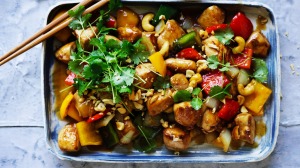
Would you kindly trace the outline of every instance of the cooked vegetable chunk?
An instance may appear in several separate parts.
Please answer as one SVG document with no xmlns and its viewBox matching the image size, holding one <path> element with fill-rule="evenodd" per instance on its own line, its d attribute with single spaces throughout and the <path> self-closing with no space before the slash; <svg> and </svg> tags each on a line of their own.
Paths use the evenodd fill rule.
<svg viewBox="0 0 300 168">
<path fill-rule="evenodd" d="M 251 95 L 247 96 L 245 96 L 245 99 L 244 106 L 249 109 L 253 112 L 256 113 L 260 113 L 264 106 L 264 105 L 268 99 L 272 92 L 269 88 L 258 82 L 253 79 L 252 82 L 253 84 L 254 82 L 254 91 Z"/>
<path fill-rule="evenodd" d="M 96 145 L 101 145 L 102 143 L 102 138 L 100 134 L 97 131 L 92 123 L 89 123 L 85 121 L 81 121 L 76 124 L 77 130 L 78 128 L 78 133 L 81 146 Z"/>
</svg>

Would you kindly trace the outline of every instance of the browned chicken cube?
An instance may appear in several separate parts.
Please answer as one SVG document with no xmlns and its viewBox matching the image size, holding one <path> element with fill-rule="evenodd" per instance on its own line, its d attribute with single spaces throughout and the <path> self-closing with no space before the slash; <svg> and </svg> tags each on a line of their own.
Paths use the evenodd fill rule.
<svg viewBox="0 0 300 168">
<path fill-rule="evenodd" d="M 189 146 L 191 139 L 190 133 L 187 131 L 185 131 L 177 127 L 173 127 L 175 128 L 168 128 L 164 129 L 163 134 L 163 140 L 166 147 L 170 150 L 178 151 L 182 151 L 186 150 Z"/>
<path fill-rule="evenodd" d="M 150 115 L 153 116 L 158 114 L 162 112 L 172 106 L 174 102 L 172 95 L 173 94 L 172 90 L 168 89 L 167 89 L 163 92 L 165 93 L 158 92 L 156 93 L 151 97 L 147 100 L 147 108 Z"/>
<path fill-rule="evenodd" d="M 58 145 L 61 150 L 67 152 L 74 152 L 79 151 L 81 147 L 79 139 L 78 132 L 76 126 L 76 124 L 75 124 L 66 125 L 66 126 L 60 130 L 58 137 Z"/>
<path fill-rule="evenodd" d="M 196 110 L 192 107 L 190 102 L 183 102 L 175 104 L 174 105 L 174 113 L 176 122 L 183 126 L 191 128 L 197 123 L 201 116 L 201 110 Z"/>
<path fill-rule="evenodd" d="M 232 139 L 245 141 L 251 144 L 255 143 L 254 142 L 255 134 L 255 121 L 253 116 L 249 113 L 241 113 L 237 115 L 235 119 L 236 126 L 234 128 L 232 132 L 232 136 L 234 138 Z"/>
<path fill-rule="evenodd" d="M 134 83 L 143 88 L 148 89 L 152 87 L 153 83 L 155 80 L 157 75 L 152 71 L 155 71 L 153 65 L 150 63 L 144 63 L 139 65 L 138 65 L 135 70 L 136 74 L 138 77 L 138 79 L 134 81 Z"/>
<path fill-rule="evenodd" d="M 71 52 L 75 50 L 76 48 L 76 44 L 75 42 L 72 42 L 68 43 L 64 45 L 55 52 L 55 55 L 57 59 L 65 63 L 68 63 L 70 60 Z"/>
<path fill-rule="evenodd" d="M 166 23 L 166 25 L 163 31 L 159 36 L 157 40 L 157 42 L 159 49 L 161 49 L 164 43 L 168 42 L 169 44 L 169 48 L 171 49 L 173 48 L 173 44 L 175 40 L 176 40 L 185 34 L 184 30 L 183 30 L 175 20 L 168 20 Z"/>
<path fill-rule="evenodd" d="M 253 50 L 253 54 L 257 55 L 258 56 L 266 57 L 268 53 L 270 46 L 270 44 L 268 40 L 265 36 L 261 31 L 254 31 L 250 36 L 246 43 L 246 47 L 251 48 Z"/>
</svg>

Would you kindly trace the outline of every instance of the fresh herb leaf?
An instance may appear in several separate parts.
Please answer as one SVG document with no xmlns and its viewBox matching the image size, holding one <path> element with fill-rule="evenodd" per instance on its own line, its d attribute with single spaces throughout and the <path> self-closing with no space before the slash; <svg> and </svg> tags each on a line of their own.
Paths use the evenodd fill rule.
<svg viewBox="0 0 300 168">
<path fill-rule="evenodd" d="M 209 56 L 207 59 L 208 63 L 208 67 L 211 69 L 217 69 L 219 65 L 220 64 L 217 56 L 215 55 L 211 55 L 213 56 Z"/>
<path fill-rule="evenodd" d="M 190 101 L 192 99 L 192 95 L 189 91 L 185 90 L 181 90 L 177 91 L 173 98 L 175 103 L 186 101 Z"/>
<path fill-rule="evenodd" d="M 69 10 L 68 13 L 73 19 L 69 24 L 69 27 L 74 30 L 84 29 L 84 28 L 88 27 L 88 24 L 90 19 L 92 15 L 90 14 L 82 15 L 85 10 L 85 7 L 83 6 L 79 6 L 77 9 L 73 10 Z"/>
<path fill-rule="evenodd" d="M 98 34 L 106 34 L 111 30 L 115 30 L 113 29 L 104 27 L 104 23 L 108 20 L 110 16 L 109 17 L 109 13 L 123 6 L 122 5 L 122 4 L 120 0 L 110 0 L 109 4 L 108 5 L 108 9 L 107 11 L 103 10 L 100 10 L 100 14 L 98 18 L 96 19 L 97 23 L 96 21 L 96 25 L 98 29 L 99 30 L 100 30 Z"/>
<path fill-rule="evenodd" d="M 147 47 L 139 42 L 141 42 L 141 39 L 137 41 L 133 46 L 134 50 L 132 54 L 130 55 L 130 59 L 132 60 L 135 65 L 137 65 L 141 63 L 142 62 L 146 62 L 148 58 L 150 55 L 149 51 L 145 48 Z"/>
<path fill-rule="evenodd" d="M 196 88 L 194 88 L 192 92 L 192 95 L 198 97 L 198 96 L 201 91 L 202 90 L 198 87 Z"/>
<path fill-rule="evenodd" d="M 232 30 L 230 30 L 232 29 L 228 27 L 225 29 L 220 29 L 216 31 L 215 32 L 214 36 L 223 44 L 225 45 L 229 45 L 231 41 L 231 40 L 234 36 L 234 34 Z"/>
<path fill-rule="evenodd" d="M 222 65 L 224 66 L 218 70 L 222 71 L 221 72 L 229 71 L 229 69 L 231 66 L 229 62 L 226 63 Z"/>
<path fill-rule="evenodd" d="M 77 18 L 81 16 L 85 10 L 85 7 L 81 5 L 81 7 L 80 5 L 77 9 L 71 10 L 68 11 L 69 16 L 74 17 L 72 18 Z"/>
<path fill-rule="evenodd" d="M 224 99 L 226 95 L 230 95 L 229 91 L 232 84 L 230 83 L 226 85 L 225 88 L 223 88 L 217 85 L 211 88 L 210 93 L 209 91 L 209 96 L 216 98 L 220 100 Z"/>
<path fill-rule="evenodd" d="M 202 100 L 198 97 L 194 98 L 193 98 L 191 102 L 191 106 L 196 110 L 199 110 L 201 107 L 203 103 Z"/>
<path fill-rule="evenodd" d="M 226 71 L 228 71 L 230 67 L 232 67 L 229 62 L 228 62 L 224 64 L 219 62 L 218 57 L 215 55 L 211 55 L 213 56 L 209 56 L 207 59 L 208 63 L 208 66 L 209 68 L 215 70 L 213 69 L 218 69 L 219 66 L 221 66 L 221 68 L 219 70 L 223 72 Z"/>
<path fill-rule="evenodd" d="M 163 77 L 161 76 L 157 76 L 156 80 L 154 81 L 153 86 L 155 90 L 164 89 L 170 88 L 171 84 L 170 83 L 170 77 L 168 76 Z"/>
<path fill-rule="evenodd" d="M 92 82 L 93 81 L 87 82 L 79 78 L 75 78 L 74 81 L 74 85 L 77 89 L 78 91 L 78 95 L 81 97 L 83 95 L 84 91 L 88 89 Z"/>
<path fill-rule="evenodd" d="M 262 83 L 267 81 L 268 74 L 268 70 L 266 64 L 267 63 L 263 60 L 258 58 L 254 58 L 253 61 L 254 68 L 253 68 L 254 70 L 253 77 L 258 81 Z"/>
</svg>

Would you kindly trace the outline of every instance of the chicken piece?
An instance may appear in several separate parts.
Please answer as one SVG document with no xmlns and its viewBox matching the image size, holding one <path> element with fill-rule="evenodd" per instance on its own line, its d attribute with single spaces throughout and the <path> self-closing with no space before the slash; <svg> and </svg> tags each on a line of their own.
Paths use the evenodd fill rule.
<svg viewBox="0 0 300 168">
<path fill-rule="evenodd" d="M 169 108 L 169 107 L 173 105 L 174 101 L 172 95 L 173 93 L 171 89 L 166 89 L 163 93 L 159 92 L 156 93 L 151 97 L 147 100 L 147 108 L 150 115 L 153 116 L 158 114 Z"/>
<path fill-rule="evenodd" d="M 197 21 L 203 29 L 206 29 L 207 27 L 215 25 L 224 23 L 225 18 L 225 14 L 224 11 L 217 6 L 213 5 L 204 10 L 202 14 L 201 14 L 197 20 Z"/>
<path fill-rule="evenodd" d="M 70 60 L 71 52 L 75 50 L 76 48 L 76 44 L 75 42 L 71 42 L 69 43 L 68 43 L 59 48 L 55 53 L 56 58 L 61 61 L 67 64 Z"/>
<path fill-rule="evenodd" d="M 138 65 L 135 70 L 136 74 L 138 77 L 138 79 L 134 81 L 134 83 L 143 88 L 147 89 L 151 88 L 153 83 L 155 80 L 157 76 L 153 71 L 155 71 L 153 65 L 150 63 L 143 63 Z"/>
<path fill-rule="evenodd" d="M 250 48 L 253 50 L 253 54 L 257 55 L 258 56 L 266 57 L 268 53 L 269 47 L 270 49 L 270 44 L 268 40 L 265 36 L 261 31 L 254 31 L 250 36 L 247 41 L 245 47 Z"/>
<path fill-rule="evenodd" d="M 197 123 L 201 116 L 201 110 L 196 110 L 192 107 L 190 102 L 183 102 L 175 104 L 174 103 L 174 108 L 173 106 L 175 118 L 176 122 L 183 126 L 191 128 Z"/>
<path fill-rule="evenodd" d="M 90 49 L 91 48 L 90 41 L 90 40 L 96 36 L 96 33 L 98 33 L 98 30 L 96 26 L 93 26 L 86 29 L 82 30 L 75 30 L 74 32 L 77 39 L 79 39 L 79 41 L 82 47 L 86 50 Z"/>
<path fill-rule="evenodd" d="M 69 124 L 71 125 L 66 125 L 65 127 L 61 129 L 58 135 L 58 145 L 61 150 L 67 152 L 74 152 L 79 151 L 81 147 L 78 134 L 78 131 L 76 127 L 76 124 Z"/>
<path fill-rule="evenodd" d="M 177 72 L 186 73 L 186 70 L 189 70 L 196 71 L 197 67 L 195 62 L 191 60 L 182 59 L 178 58 L 169 58 L 165 60 L 165 61 L 167 68 L 173 71 Z"/>
<path fill-rule="evenodd" d="M 211 113 L 213 112 L 209 109 L 208 109 L 204 112 L 202 120 L 202 124 L 201 125 L 204 132 L 209 133 L 215 131 L 217 129 L 217 125 L 218 125 L 220 120 L 216 114 L 217 113 Z"/>
<path fill-rule="evenodd" d="M 164 129 L 163 134 L 163 140 L 166 147 L 170 150 L 179 151 L 183 151 L 187 149 L 188 148 L 191 141 L 191 137 L 189 132 L 187 131 L 185 131 L 177 127 L 173 127 L 175 128 L 168 128 Z"/>
<path fill-rule="evenodd" d="M 140 38 L 142 37 L 142 31 L 136 27 L 120 27 L 117 29 L 118 33 L 118 38 L 121 40 L 126 40 L 132 43 L 133 42 L 134 42 Z"/>
<path fill-rule="evenodd" d="M 84 100 L 84 98 L 81 98 L 78 94 L 78 92 L 77 92 L 74 94 L 75 106 L 79 113 L 81 117 L 86 118 L 92 116 L 95 112 L 93 104 L 91 100 Z"/>
<path fill-rule="evenodd" d="M 220 62 L 221 61 L 223 60 L 223 56 L 225 56 L 225 60 L 228 56 L 229 52 L 225 46 L 221 43 L 219 41 L 215 36 L 210 36 L 210 37 L 202 41 L 202 43 L 204 47 L 204 51 L 207 57 L 214 55 L 218 55 L 217 56 Z"/>
<path fill-rule="evenodd" d="M 169 42 L 169 49 L 172 49 L 174 41 L 184 35 L 185 33 L 184 31 L 175 20 L 168 20 L 164 29 L 160 35 L 159 36 L 157 40 L 158 47 L 160 50 L 165 42 Z"/>
<path fill-rule="evenodd" d="M 189 82 L 184 74 L 179 73 L 174 75 L 170 78 L 170 82 L 173 88 L 177 90 L 183 90 L 187 88 L 188 88 L 189 84 Z"/>
<path fill-rule="evenodd" d="M 236 126 L 234 128 L 232 132 L 232 136 L 234 138 L 232 139 L 245 141 L 251 144 L 255 143 L 254 142 L 255 134 L 255 121 L 253 116 L 249 113 L 241 113 L 237 115 L 235 119 Z"/>
</svg>

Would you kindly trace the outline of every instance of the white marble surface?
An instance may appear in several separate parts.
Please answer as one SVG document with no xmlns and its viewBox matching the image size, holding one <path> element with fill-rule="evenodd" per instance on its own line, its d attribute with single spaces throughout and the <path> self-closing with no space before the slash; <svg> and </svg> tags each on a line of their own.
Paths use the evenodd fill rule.
<svg viewBox="0 0 300 168">
<path fill-rule="evenodd" d="M 41 102 L 41 59 L 42 45 L 38 45 L 10 62 L 0 67 L 0 167 L 82 167 L 180 167 L 258 167 L 299 167 L 300 163 L 300 145 L 299 141 L 300 137 L 300 118 L 299 103 L 300 93 L 299 89 L 300 85 L 300 49 L 299 30 L 300 22 L 299 15 L 300 1 L 294 0 L 260 0 L 264 3 L 268 5 L 274 10 L 278 25 L 280 40 L 282 79 L 282 86 L 281 115 L 279 135 L 276 147 L 273 153 L 263 161 L 255 163 L 219 164 L 128 164 L 84 163 L 60 160 L 46 149 L 45 137 L 43 127 L 43 116 Z M 0 0 L 0 55 L 2 55 L 43 27 L 49 7 L 59 2 L 59 0 Z M 295 66 L 293 71 L 291 67 L 292 63 Z"/>
</svg>

